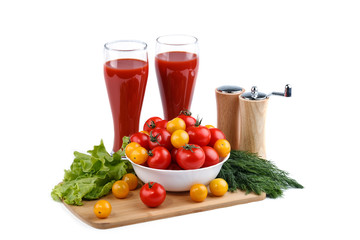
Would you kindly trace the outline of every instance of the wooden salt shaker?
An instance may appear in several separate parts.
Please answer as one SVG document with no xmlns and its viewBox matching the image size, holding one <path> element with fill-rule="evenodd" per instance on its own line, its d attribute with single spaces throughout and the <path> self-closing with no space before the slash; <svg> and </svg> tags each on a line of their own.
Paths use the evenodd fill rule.
<svg viewBox="0 0 360 240">
<path fill-rule="evenodd" d="M 242 94 L 246 91 L 242 88 L 237 86 L 221 86 L 215 90 L 217 106 L 217 126 L 225 135 L 227 139 L 230 143 L 233 150 L 240 150 L 240 101 L 239 99 L 241 94 Z"/>
</svg>

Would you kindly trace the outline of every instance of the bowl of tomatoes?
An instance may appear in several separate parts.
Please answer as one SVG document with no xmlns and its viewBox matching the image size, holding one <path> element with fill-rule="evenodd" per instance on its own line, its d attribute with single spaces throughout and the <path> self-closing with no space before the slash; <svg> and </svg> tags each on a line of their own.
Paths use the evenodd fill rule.
<svg viewBox="0 0 360 240">
<path fill-rule="evenodd" d="M 137 176 L 145 183 L 150 182 L 158 182 L 168 191 L 178 192 L 190 190 L 191 186 L 198 183 L 206 185 L 217 176 L 223 164 L 229 159 L 231 147 L 224 134 L 221 130 L 209 125 L 201 126 L 201 120 L 193 118 L 189 112 L 181 112 L 179 116 L 169 121 L 156 117 L 149 118 L 144 124 L 143 131 L 130 135 L 130 142 L 125 149 L 126 157 L 131 163 Z"/>
<path fill-rule="evenodd" d="M 221 160 L 218 164 L 208 167 L 190 170 L 178 170 L 158 169 L 152 168 L 142 165 L 137 164 L 128 159 L 132 164 L 133 167 L 136 174 L 140 179 L 142 181 L 146 183 L 149 182 L 155 182 L 159 183 L 164 187 L 166 191 L 177 192 L 187 191 L 190 190 L 191 186 L 197 183 L 207 185 L 211 182 L 211 180 L 215 179 L 219 172 L 222 166 L 226 161 L 229 157 L 230 153 L 228 156 Z"/>
</svg>

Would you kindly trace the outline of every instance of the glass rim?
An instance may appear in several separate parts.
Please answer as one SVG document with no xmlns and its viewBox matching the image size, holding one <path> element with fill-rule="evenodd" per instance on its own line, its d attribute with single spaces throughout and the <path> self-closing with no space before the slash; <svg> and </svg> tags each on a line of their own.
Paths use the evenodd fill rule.
<svg viewBox="0 0 360 240">
<path fill-rule="evenodd" d="M 197 44 L 198 40 L 199 39 L 194 36 L 185 34 L 168 34 L 170 35 L 165 35 L 159 36 L 156 40 L 157 43 L 165 45 L 176 46 L 181 46 L 188 45 Z M 167 38 L 168 37 L 184 37 L 190 39 L 192 39 L 193 40 L 185 43 L 170 43 L 164 42 L 159 39 L 163 38 Z"/>
<path fill-rule="evenodd" d="M 104 49 L 110 51 L 126 52 L 137 51 L 143 51 L 147 49 L 147 44 L 145 42 L 137 40 L 117 40 L 109 42 L 108 42 L 104 44 Z M 143 47 L 127 49 L 122 49 L 111 47 L 111 45 L 116 44 L 118 43 L 134 43 L 141 44 Z"/>
</svg>

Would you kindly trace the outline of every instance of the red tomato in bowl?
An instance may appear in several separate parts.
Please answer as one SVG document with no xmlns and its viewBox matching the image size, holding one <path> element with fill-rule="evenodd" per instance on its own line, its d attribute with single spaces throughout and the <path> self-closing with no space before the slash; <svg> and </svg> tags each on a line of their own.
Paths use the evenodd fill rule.
<svg viewBox="0 0 360 240">
<path fill-rule="evenodd" d="M 139 132 L 132 134 L 130 137 L 130 141 L 132 142 L 136 142 L 138 143 L 143 147 L 148 150 L 149 150 L 149 141 L 150 137 L 144 133 Z"/>
<path fill-rule="evenodd" d="M 149 182 L 149 183 L 144 184 L 140 190 L 140 198 L 144 204 L 148 206 L 149 207 L 156 207 L 162 204 L 164 201 L 166 197 L 166 191 L 162 185 L 158 183 L 153 182 Z"/>
<path fill-rule="evenodd" d="M 215 149 L 211 147 L 207 146 L 203 146 L 202 148 L 205 154 L 205 161 L 202 167 L 206 167 L 214 165 L 218 163 L 219 163 L 219 156 Z"/>
<path fill-rule="evenodd" d="M 205 154 L 203 150 L 200 146 L 196 145 L 190 145 L 188 144 L 178 149 L 178 151 L 176 154 L 176 161 L 180 167 L 186 170 L 191 169 L 197 169 L 201 167 L 204 164 L 205 160 Z"/>
<path fill-rule="evenodd" d="M 157 169 L 167 169 L 171 162 L 171 155 L 169 151 L 164 147 L 158 146 L 149 151 L 149 156 L 147 160 L 147 163 L 149 167 Z"/>
<path fill-rule="evenodd" d="M 160 128 L 156 128 L 150 132 L 149 147 L 151 149 L 156 148 L 154 147 L 161 146 L 166 148 L 170 151 L 171 151 L 173 147 L 171 143 L 171 134 L 166 129 Z"/>
<path fill-rule="evenodd" d="M 172 162 L 175 162 L 176 164 L 176 156 L 178 149 L 179 148 L 173 148 L 171 151 L 171 156 Z"/>
<path fill-rule="evenodd" d="M 161 121 L 163 120 L 159 117 L 152 117 L 148 119 L 145 123 L 143 127 L 143 130 L 149 132 L 155 128 L 156 127 L 156 123 L 160 121 Z"/>
<path fill-rule="evenodd" d="M 186 125 L 186 127 L 194 126 L 196 124 L 196 120 L 195 118 L 191 116 L 191 112 L 187 111 L 188 110 L 184 110 L 182 111 L 181 111 L 178 117 L 179 118 L 183 119 Z"/>
<path fill-rule="evenodd" d="M 166 120 L 162 120 L 155 123 L 155 125 L 156 127 L 154 128 L 161 128 L 166 129 L 166 128 L 168 121 Z"/>
<path fill-rule="evenodd" d="M 183 170 L 176 162 L 172 162 L 168 167 L 167 169 L 170 170 Z"/>
<path fill-rule="evenodd" d="M 204 146 L 208 145 L 211 139 L 211 135 L 210 130 L 206 127 L 199 125 L 201 126 L 197 126 L 195 125 L 190 127 L 186 130 L 189 136 L 189 144 L 195 144 L 200 146 Z"/>
<path fill-rule="evenodd" d="M 226 139 L 225 135 L 220 129 L 216 128 L 210 128 L 209 130 L 211 134 L 211 139 L 209 143 L 208 142 L 208 146 L 209 146 L 213 147 L 216 141 L 220 139 Z"/>
</svg>

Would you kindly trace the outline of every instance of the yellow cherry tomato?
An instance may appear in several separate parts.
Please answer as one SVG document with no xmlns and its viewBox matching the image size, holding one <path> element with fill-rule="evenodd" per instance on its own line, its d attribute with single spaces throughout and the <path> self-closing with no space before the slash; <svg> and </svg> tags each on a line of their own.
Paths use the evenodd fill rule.
<svg viewBox="0 0 360 240">
<path fill-rule="evenodd" d="M 202 184 L 195 184 L 191 187 L 190 192 L 190 196 L 193 201 L 197 202 L 201 202 L 205 200 L 207 196 L 208 192 L 206 186 Z"/>
<path fill-rule="evenodd" d="M 210 129 L 211 128 L 216 128 L 212 125 L 205 125 L 206 128 Z"/>
<path fill-rule="evenodd" d="M 128 144 L 125 149 L 125 153 L 127 157 L 130 157 L 131 152 L 135 149 L 139 147 L 140 147 L 142 146 L 138 143 L 136 142 L 132 142 Z"/>
<path fill-rule="evenodd" d="M 223 196 L 228 190 L 228 185 L 226 181 L 224 179 L 220 178 L 215 178 L 217 179 L 212 180 L 209 185 L 210 191 L 213 195 L 218 196 Z"/>
<path fill-rule="evenodd" d="M 148 158 L 148 153 L 146 149 L 142 147 L 139 147 L 135 149 L 130 153 L 130 155 L 129 159 L 135 163 L 138 164 L 142 164 L 146 162 Z"/>
<path fill-rule="evenodd" d="M 136 188 L 138 184 L 138 179 L 135 174 L 131 173 L 128 173 L 124 175 L 122 179 L 124 181 L 128 184 L 129 188 L 129 190 L 133 190 L 136 189 Z"/>
<path fill-rule="evenodd" d="M 104 200 L 100 200 L 95 203 L 93 211 L 98 218 L 106 218 L 110 215 L 112 208 L 111 204 L 108 201 Z"/>
<path fill-rule="evenodd" d="M 117 198 L 126 198 L 129 192 L 129 186 L 126 182 L 122 180 L 119 180 L 115 182 L 112 187 L 112 191 L 113 195 Z"/>
<path fill-rule="evenodd" d="M 147 131 L 140 131 L 140 132 L 145 134 L 149 136 L 150 136 L 149 132 Z"/>
<path fill-rule="evenodd" d="M 172 145 L 176 148 L 180 148 L 180 147 L 184 146 L 189 143 L 189 136 L 187 132 L 183 130 L 176 130 L 171 136 L 171 141 Z"/>
<path fill-rule="evenodd" d="M 166 127 L 167 131 L 169 131 L 171 134 L 177 130 L 185 130 L 186 128 L 186 124 L 184 120 L 180 118 L 176 118 L 172 119 L 172 120 L 168 122 Z"/>
<path fill-rule="evenodd" d="M 231 149 L 230 143 L 225 139 L 220 139 L 216 141 L 213 148 L 214 148 L 220 157 L 225 157 L 230 153 Z"/>
</svg>

